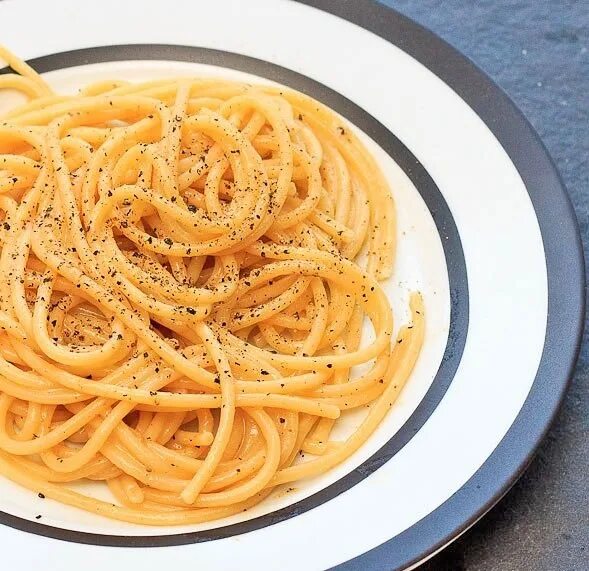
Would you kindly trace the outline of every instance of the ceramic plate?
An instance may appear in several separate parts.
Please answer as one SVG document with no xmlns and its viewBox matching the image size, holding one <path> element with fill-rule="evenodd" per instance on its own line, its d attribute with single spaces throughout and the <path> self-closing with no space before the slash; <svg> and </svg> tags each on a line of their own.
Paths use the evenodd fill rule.
<svg viewBox="0 0 589 571">
<path fill-rule="evenodd" d="M 336 110 L 371 148 L 389 180 L 399 213 L 399 256 L 393 278 L 385 285 L 396 301 L 400 323 L 409 290 L 422 290 L 428 315 L 425 347 L 404 390 L 381 426 L 355 455 L 329 473 L 274 492 L 266 501 L 244 514 L 197 526 L 156 528 L 116 522 L 53 502 L 0 477 L 0 541 L 3 567 L 75 570 L 82 562 L 86 571 L 135 565 L 145 570 L 185 565 L 226 570 L 406 569 L 414 567 L 460 535 L 498 501 L 526 467 L 558 408 L 578 352 L 583 312 L 583 275 L 581 246 L 571 206 L 554 167 L 536 134 L 508 98 L 465 58 L 427 30 L 379 4 L 366 2 L 261 0 L 174 1 L 102 0 L 98 3 L 12 0 L 1 2 L 2 42 L 33 65 L 59 92 L 71 92 L 99 78 L 143 79 L 191 74 L 284 84 L 309 94 Z M 360 420 L 363 412 L 346 415 L 339 435 L 351 432 Z M 0 94 L 0 108 L 10 103 L 10 94 Z"/>
</svg>

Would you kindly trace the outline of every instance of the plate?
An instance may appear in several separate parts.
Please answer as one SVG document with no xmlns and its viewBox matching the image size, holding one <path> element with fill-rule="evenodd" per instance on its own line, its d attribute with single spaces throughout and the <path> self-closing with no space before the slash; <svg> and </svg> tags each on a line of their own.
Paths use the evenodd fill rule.
<svg viewBox="0 0 589 571">
<path fill-rule="evenodd" d="M 556 413 L 576 359 L 583 322 L 584 278 L 581 245 L 572 208 L 554 166 L 534 131 L 505 95 L 469 61 L 430 32 L 380 4 L 330 1 L 239 0 L 154 2 L 102 0 L 99 7 L 58 0 L 48 2 L 22 1 L 0 3 L 0 19 L 6 23 L 2 41 L 39 71 L 59 90 L 66 93 L 98 78 L 144 79 L 192 74 L 285 84 L 315 97 L 337 111 L 373 151 L 391 185 L 399 213 L 399 255 L 393 277 L 385 285 L 395 301 L 400 324 L 409 290 L 421 290 L 428 314 L 425 347 L 405 389 L 377 431 L 353 457 L 326 474 L 274 492 L 267 500 L 246 513 L 198 526 L 154 528 L 116 522 L 52 502 L 0 477 L 0 542 L 3 546 L 3 562 L 66 571 L 77 569 L 83 557 L 85 570 L 133 565 L 156 570 L 169 563 L 197 564 L 204 569 L 409 569 L 422 562 L 464 532 L 501 498 L 526 467 Z M 354 429 L 363 412 L 345 415 L 341 436 Z M 0 106 L 7 104 L 9 95 L 0 95 Z"/>
</svg>

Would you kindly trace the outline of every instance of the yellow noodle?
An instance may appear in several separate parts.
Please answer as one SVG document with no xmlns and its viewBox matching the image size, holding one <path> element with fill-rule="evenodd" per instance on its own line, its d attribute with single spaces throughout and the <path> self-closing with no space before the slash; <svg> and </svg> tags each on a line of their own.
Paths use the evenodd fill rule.
<svg viewBox="0 0 589 571">
<path fill-rule="evenodd" d="M 263 500 L 275 486 L 320 474 L 348 458 L 365 442 L 397 398 L 417 359 L 424 337 L 423 301 L 417 292 L 410 297 L 411 319 L 394 338 L 391 306 L 378 281 L 392 272 L 396 235 L 394 201 L 381 170 L 344 120 L 321 104 L 295 91 L 210 79 L 161 80 L 135 85 L 117 79 L 87 86 L 76 96 L 56 95 L 32 68 L 0 46 L 0 56 L 15 72 L 0 76 L 0 88 L 20 91 L 28 101 L 0 118 L 0 474 L 55 500 L 115 519 L 147 525 L 175 525 L 202 522 L 238 513 Z M 332 441 L 331 433 L 343 410 L 371 405 L 363 423 L 343 442 Z M 66 485 L 88 478 L 111 490 L 113 504 L 70 490 Z M 364 321 L 374 329 L 369 343 L 360 343 Z M 367 270 L 355 261 L 363 246 L 367 247 Z M 363 365 L 360 376 L 350 371 Z"/>
</svg>

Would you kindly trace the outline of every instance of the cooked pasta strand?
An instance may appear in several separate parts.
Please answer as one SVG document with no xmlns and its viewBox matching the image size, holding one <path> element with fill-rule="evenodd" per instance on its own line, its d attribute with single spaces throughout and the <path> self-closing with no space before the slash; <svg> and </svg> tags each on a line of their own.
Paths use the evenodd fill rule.
<svg viewBox="0 0 589 571">
<path fill-rule="evenodd" d="M 304 95 L 287 89 L 200 78 L 131 84 L 117 80 L 88 85 L 76 96 L 56 95 L 39 74 L 0 45 L 0 56 L 15 72 L 0 76 L 0 89 L 18 90 L 29 100 L 0 119 L 0 473 L 39 494 L 100 515 L 144 525 L 182 525 L 213 520 L 246 510 L 265 498 L 276 486 L 317 475 L 345 460 L 364 443 L 393 404 L 418 359 L 425 332 L 424 304 L 419 293 L 410 295 L 410 319 L 396 335 L 390 303 L 379 283 L 393 271 L 396 233 L 393 197 L 379 167 L 349 126 L 333 111 Z M 360 427 L 340 443 L 331 440 L 332 429 L 345 410 L 371 405 Z M 112 504 L 70 489 L 67 484 L 85 479 L 101 482 L 114 495 Z M 373 330 L 370 341 L 362 343 L 361 331 L 365 321 Z M 366 270 L 355 260 L 364 246 L 368 249 Z M 294 461 L 304 451 L 305 461 Z"/>
</svg>

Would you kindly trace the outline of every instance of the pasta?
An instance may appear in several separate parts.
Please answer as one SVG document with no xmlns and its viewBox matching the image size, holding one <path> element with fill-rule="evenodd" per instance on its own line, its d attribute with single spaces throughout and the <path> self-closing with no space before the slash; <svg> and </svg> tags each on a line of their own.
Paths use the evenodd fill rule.
<svg viewBox="0 0 589 571">
<path fill-rule="evenodd" d="M 366 441 L 392 405 L 414 366 L 424 338 L 423 302 L 418 292 L 410 295 L 411 320 L 393 337 L 392 309 L 379 281 L 391 275 L 395 248 L 395 213 L 392 195 L 374 159 L 339 116 L 315 100 L 289 89 L 205 78 L 184 78 L 135 84 L 118 81 L 94 83 L 74 96 L 55 94 L 34 70 L 1 47 L 0 56 L 15 72 L 0 76 L 0 89 L 17 89 L 29 99 L 0 118 L 0 473 L 43 496 L 111 518 L 145 525 L 173 525 L 203 522 L 248 510 L 278 486 L 321 474 L 349 457 Z M 340 442 L 330 436 L 343 411 L 368 405 L 367 415 L 355 432 Z M 105 483 L 113 494 L 112 504 L 75 491 L 67 485 L 81 479 Z M 365 320 L 373 330 L 369 342 L 360 343 Z M 366 270 L 355 262 L 366 246 Z"/>
</svg>

